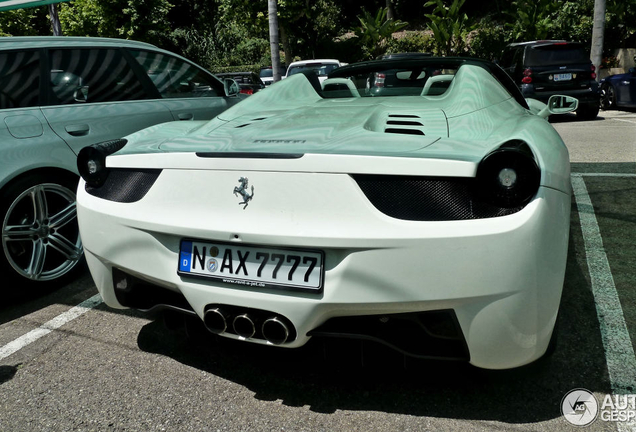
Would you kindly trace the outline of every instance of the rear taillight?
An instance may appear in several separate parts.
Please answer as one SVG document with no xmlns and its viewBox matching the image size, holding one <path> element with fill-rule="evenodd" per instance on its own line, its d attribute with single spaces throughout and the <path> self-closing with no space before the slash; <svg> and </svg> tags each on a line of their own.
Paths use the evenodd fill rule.
<svg viewBox="0 0 636 432">
<path fill-rule="evenodd" d="M 246 88 L 248 89 L 240 89 L 240 93 L 242 94 L 251 95 L 253 94 L 253 91 L 254 90 Z"/>
<path fill-rule="evenodd" d="M 486 202 L 505 208 L 514 208 L 527 204 L 536 193 L 540 185 L 541 172 L 531 152 L 522 150 L 527 145 L 518 141 L 513 141 L 506 144 L 517 146 L 517 148 L 503 146 L 484 157 L 477 167 L 477 174 L 478 190 Z"/>
<path fill-rule="evenodd" d="M 591 65 L 591 79 L 596 79 L 597 75 L 595 72 L 596 69 L 594 65 Z"/>
<path fill-rule="evenodd" d="M 532 82 L 532 70 L 529 68 L 528 68 L 523 71 L 524 78 L 523 76 L 522 80 L 522 83 L 527 84 L 533 83 Z"/>
<path fill-rule="evenodd" d="M 385 80 L 386 76 L 384 73 L 375 73 L 375 77 L 374 86 L 377 87 L 384 87 Z"/>
<path fill-rule="evenodd" d="M 77 159 L 77 167 L 79 173 L 89 186 L 97 188 L 102 186 L 105 182 L 109 174 L 109 170 L 106 166 L 106 158 L 110 155 L 122 149 L 127 143 L 127 139 L 115 139 L 85 147 L 80 150 Z"/>
</svg>

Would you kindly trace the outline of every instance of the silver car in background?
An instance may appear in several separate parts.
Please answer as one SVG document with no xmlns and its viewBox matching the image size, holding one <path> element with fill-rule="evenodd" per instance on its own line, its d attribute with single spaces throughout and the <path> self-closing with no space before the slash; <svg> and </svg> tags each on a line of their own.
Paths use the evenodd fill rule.
<svg viewBox="0 0 636 432">
<path fill-rule="evenodd" d="M 231 80 L 221 81 L 204 69 L 184 58 L 146 43 L 114 39 L 70 37 L 0 37 L 0 192 L 0 221 L 2 225 L 2 252 L 0 256 L 0 270 L 5 281 L 35 286 L 56 284 L 72 276 L 82 257 L 83 251 L 76 220 L 75 197 L 77 182 L 76 155 L 82 148 L 95 143 L 117 138 L 156 124 L 176 120 L 209 120 L 240 100 L 238 84 Z"/>
</svg>

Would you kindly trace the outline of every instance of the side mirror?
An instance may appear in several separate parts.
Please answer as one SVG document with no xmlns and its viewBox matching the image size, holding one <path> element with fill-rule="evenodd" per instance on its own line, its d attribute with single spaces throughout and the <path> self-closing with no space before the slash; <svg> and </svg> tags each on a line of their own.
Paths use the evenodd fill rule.
<svg viewBox="0 0 636 432">
<path fill-rule="evenodd" d="M 226 96 L 231 97 L 237 96 L 240 92 L 240 88 L 238 84 L 235 80 L 228 78 L 227 78 L 223 80 L 224 88 Z"/>
<path fill-rule="evenodd" d="M 74 100 L 77 102 L 85 103 L 89 100 L 88 99 L 89 86 L 81 86 L 76 89 L 74 93 Z"/>
<path fill-rule="evenodd" d="M 549 99 L 546 107 L 539 112 L 538 115 L 545 118 L 552 114 L 556 115 L 569 113 L 577 110 L 579 103 L 578 99 L 570 96 L 558 95 L 552 95 Z"/>
</svg>

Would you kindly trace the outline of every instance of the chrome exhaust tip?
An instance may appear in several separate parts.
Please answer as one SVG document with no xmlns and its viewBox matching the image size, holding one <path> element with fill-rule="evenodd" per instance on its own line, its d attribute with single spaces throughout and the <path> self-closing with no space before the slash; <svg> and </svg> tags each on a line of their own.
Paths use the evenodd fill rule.
<svg viewBox="0 0 636 432">
<path fill-rule="evenodd" d="M 267 319 L 262 326 L 262 333 L 264 338 L 269 342 L 275 345 L 280 345 L 286 342 L 289 336 L 289 330 L 286 324 L 277 317 Z"/>
<path fill-rule="evenodd" d="M 256 329 L 253 321 L 247 314 L 243 314 L 235 317 L 233 321 L 233 329 L 235 333 L 239 336 L 247 339 L 253 337 L 256 331 Z"/>
<path fill-rule="evenodd" d="M 221 309 L 217 308 L 209 309 L 204 313 L 204 323 L 206 328 L 212 333 L 216 334 L 220 334 L 224 333 L 227 329 L 227 316 Z"/>
</svg>

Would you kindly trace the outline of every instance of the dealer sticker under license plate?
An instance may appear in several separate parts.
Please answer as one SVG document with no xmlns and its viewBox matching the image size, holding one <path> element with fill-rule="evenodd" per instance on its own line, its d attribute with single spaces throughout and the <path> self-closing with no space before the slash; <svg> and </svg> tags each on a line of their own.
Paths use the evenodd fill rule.
<svg viewBox="0 0 636 432">
<path fill-rule="evenodd" d="M 211 278 L 238 285 L 253 287 L 284 287 L 308 289 L 317 291 L 322 288 L 323 268 L 323 255 L 322 251 L 269 248 L 203 241 L 181 240 L 178 273 L 182 275 L 193 275 Z"/>
<path fill-rule="evenodd" d="M 559 74 L 555 74 L 554 77 L 554 81 L 568 81 L 572 79 L 572 74 L 570 73 L 563 73 Z"/>
</svg>

